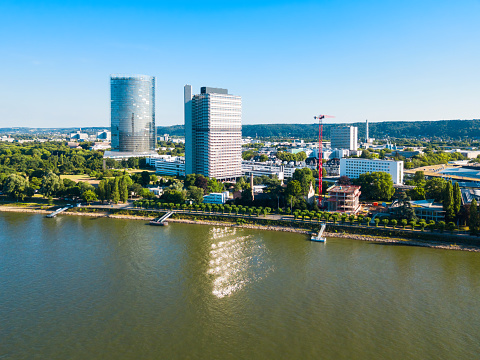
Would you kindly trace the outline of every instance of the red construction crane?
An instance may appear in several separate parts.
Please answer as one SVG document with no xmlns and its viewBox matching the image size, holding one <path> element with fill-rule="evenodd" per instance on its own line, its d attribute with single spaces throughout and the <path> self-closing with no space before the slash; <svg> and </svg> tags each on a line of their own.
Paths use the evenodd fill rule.
<svg viewBox="0 0 480 360">
<path fill-rule="evenodd" d="M 320 209 L 322 206 L 322 185 L 323 169 L 323 165 L 322 161 L 323 157 L 323 121 L 321 121 L 325 118 L 333 118 L 336 116 L 324 115 L 317 115 L 319 116 L 314 116 L 314 119 L 319 120 L 319 139 L 318 162 L 318 170 L 319 186 L 319 190 L 318 205 Z"/>
</svg>

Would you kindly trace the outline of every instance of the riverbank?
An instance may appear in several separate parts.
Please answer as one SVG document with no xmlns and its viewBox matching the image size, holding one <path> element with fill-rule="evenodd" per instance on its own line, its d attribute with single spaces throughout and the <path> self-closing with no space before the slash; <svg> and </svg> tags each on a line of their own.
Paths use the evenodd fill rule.
<svg viewBox="0 0 480 360">
<path fill-rule="evenodd" d="M 457 250 L 475 252 L 480 252 L 480 246 L 468 244 L 459 244 L 453 243 L 439 239 L 434 240 L 427 240 L 411 239 L 398 237 L 390 238 L 382 236 L 368 235 L 364 235 L 342 232 L 325 232 L 325 237 L 343 238 L 348 239 L 381 243 L 386 243 L 394 245 L 415 246 L 425 247 L 448 250 Z M 299 228 L 280 226 L 253 224 L 240 224 L 231 222 L 214 220 L 213 221 L 203 220 L 196 220 L 169 218 L 168 222 L 182 223 L 202 225 L 218 226 L 237 227 L 249 229 L 288 232 L 310 235 L 313 234 L 311 230 Z M 72 212 L 66 211 L 57 216 L 65 215 L 97 217 L 104 217 L 116 219 L 134 220 L 151 221 L 152 217 L 129 215 L 112 214 L 107 211 L 99 212 L 80 212 L 78 211 Z M 0 212 L 12 212 L 27 213 L 48 214 L 52 211 L 47 210 L 19 207 L 15 206 L 11 207 L 5 206 L 0 206 Z"/>
</svg>

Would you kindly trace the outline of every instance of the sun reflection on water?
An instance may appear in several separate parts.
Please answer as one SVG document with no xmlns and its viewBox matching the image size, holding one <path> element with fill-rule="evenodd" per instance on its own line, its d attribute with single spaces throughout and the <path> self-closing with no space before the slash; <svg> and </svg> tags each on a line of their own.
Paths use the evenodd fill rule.
<svg viewBox="0 0 480 360">
<path fill-rule="evenodd" d="M 243 236 L 237 236 L 237 229 L 228 227 L 222 228 L 215 227 L 211 229 L 211 239 L 218 242 L 211 244 L 209 267 L 207 272 L 213 279 L 212 283 L 213 287 L 212 293 L 219 298 L 222 298 L 230 295 L 246 286 L 246 285 L 263 279 L 267 274 L 273 270 L 265 245 L 251 235 Z"/>
</svg>

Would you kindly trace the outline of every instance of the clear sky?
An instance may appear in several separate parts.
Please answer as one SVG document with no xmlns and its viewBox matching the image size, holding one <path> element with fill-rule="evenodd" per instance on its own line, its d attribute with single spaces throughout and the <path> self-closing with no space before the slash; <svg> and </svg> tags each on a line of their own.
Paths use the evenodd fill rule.
<svg viewBox="0 0 480 360">
<path fill-rule="evenodd" d="M 243 124 L 280 123 L 309 123 L 319 113 L 335 115 L 335 122 L 402 120 L 469 119 L 480 117 L 480 0 L 409 0 L 249 1 L 89 1 L 14 1 L 0 2 L 0 61 L 2 76 L 0 83 L 0 127 L 21 126 L 33 127 L 110 126 L 110 73 L 156 75 L 156 125 L 183 124 L 183 86 L 190 83 L 197 93 L 202 86 L 229 88 L 230 93 L 243 96 Z"/>
</svg>

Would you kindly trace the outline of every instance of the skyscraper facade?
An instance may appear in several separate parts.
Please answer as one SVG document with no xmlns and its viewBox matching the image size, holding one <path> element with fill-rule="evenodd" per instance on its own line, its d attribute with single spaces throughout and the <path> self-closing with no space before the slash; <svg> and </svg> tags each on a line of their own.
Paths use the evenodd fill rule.
<svg viewBox="0 0 480 360">
<path fill-rule="evenodd" d="M 192 95 L 192 88 L 189 84 L 184 87 L 185 117 L 185 138 L 186 174 L 200 174 L 220 180 L 232 180 L 242 176 L 241 164 L 242 160 L 241 135 L 242 128 L 241 121 L 241 97 L 229 94 L 227 89 L 202 87 L 200 94 Z"/>
<path fill-rule="evenodd" d="M 358 146 L 357 142 L 358 136 L 358 128 L 353 126 L 348 126 L 344 127 L 339 127 L 331 128 L 331 145 L 332 149 L 342 149 L 357 150 Z"/>
<path fill-rule="evenodd" d="M 120 76 L 112 75 L 110 80 L 111 90 L 111 141 L 112 149 L 124 152 L 147 152 L 155 150 L 156 139 L 155 122 L 155 77 L 142 75 L 134 76 Z"/>
</svg>

